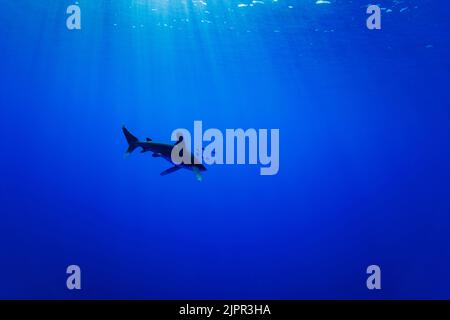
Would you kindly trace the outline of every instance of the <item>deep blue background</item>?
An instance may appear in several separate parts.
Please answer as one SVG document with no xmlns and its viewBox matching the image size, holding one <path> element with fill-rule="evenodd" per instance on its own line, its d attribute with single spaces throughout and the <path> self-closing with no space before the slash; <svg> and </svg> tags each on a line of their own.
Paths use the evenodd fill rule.
<svg viewBox="0 0 450 320">
<path fill-rule="evenodd" d="M 316 5 L 314 1 L 281 0 L 240 8 L 235 0 L 198 2 L 157 0 L 81 0 L 82 31 L 68 31 L 65 25 L 66 9 L 71 1 L 41 0 L 1 0 L 0 5 L 0 259 L 0 298 L 83 298 L 208 299 L 389 298 L 450 298 L 450 171 L 449 94 L 450 48 L 450 4 L 446 1 L 379 1 L 383 9 L 382 31 L 370 31 L 365 28 L 366 2 L 337 0 L 328 5 Z M 123 123 L 136 135 L 168 143 L 172 129 L 183 127 L 192 129 L 193 120 L 202 120 L 205 128 L 280 128 L 280 173 L 275 176 L 259 176 L 259 166 L 212 166 L 199 184 L 191 172 L 181 171 L 162 178 L 159 173 L 170 166 L 165 161 L 136 153 L 124 160 L 125 143 L 120 128 Z M 382 266 L 382 291 L 366 290 L 366 267 L 372 263 Z M 65 268 L 74 263 L 82 268 L 82 291 L 67 291 Z"/>
</svg>

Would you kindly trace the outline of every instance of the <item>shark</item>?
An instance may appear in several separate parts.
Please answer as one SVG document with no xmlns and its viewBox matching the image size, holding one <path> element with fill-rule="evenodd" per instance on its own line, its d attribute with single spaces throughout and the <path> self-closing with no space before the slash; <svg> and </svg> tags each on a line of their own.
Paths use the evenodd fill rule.
<svg viewBox="0 0 450 320">
<path fill-rule="evenodd" d="M 190 163 L 186 163 L 177 164 L 173 162 L 171 156 L 173 148 L 179 144 L 183 142 L 183 136 L 178 136 L 178 141 L 175 142 L 175 144 L 167 144 L 155 142 L 150 138 L 148 138 L 144 141 L 139 141 L 139 139 L 132 134 L 130 132 L 125 126 L 122 126 L 122 130 L 128 144 L 128 147 L 125 154 L 128 155 L 132 153 L 136 148 L 141 148 L 141 153 L 152 152 L 152 157 L 157 158 L 162 158 L 170 162 L 173 166 L 167 169 L 160 173 L 161 177 L 177 171 L 181 169 L 186 169 L 194 172 L 197 180 L 202 182 L 202 177 L 201 172 L 206 171 L 206 167 L 197 160 L 194 155 L 190 154 Z M 180 156 L 183 157 L 182 153 Z"/>
</svg>

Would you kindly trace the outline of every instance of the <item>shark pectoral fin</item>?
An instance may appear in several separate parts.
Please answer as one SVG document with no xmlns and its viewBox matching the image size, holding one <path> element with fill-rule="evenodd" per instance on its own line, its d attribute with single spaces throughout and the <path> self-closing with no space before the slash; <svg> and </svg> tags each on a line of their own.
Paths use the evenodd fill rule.
<svg viewBox="0 0 450 320">
<path fill-rule="evenodd" d="M 155 157 L 161 157 L 161 154 L 159 153 L 153 153 L 152 156 L 153 157 L 157 158 Z"/>
<path fill-rule="evenodd" d="M 162 176 L 165 176 L 166 175 L 174 172 L 179 170 L 180 169 L 182 168 L 179 166 L 175 166 L 170 168 L 166 170 L 165 170 L 159 174 Z"/>
<path fill-rule="evenodd" d="M 194 170 L 193 170 L 196 176 L 197 181 L 199 181 L 199 182 L 203 180 L 200 170 L 198 168 L 194 168 Z"/>
</svg>

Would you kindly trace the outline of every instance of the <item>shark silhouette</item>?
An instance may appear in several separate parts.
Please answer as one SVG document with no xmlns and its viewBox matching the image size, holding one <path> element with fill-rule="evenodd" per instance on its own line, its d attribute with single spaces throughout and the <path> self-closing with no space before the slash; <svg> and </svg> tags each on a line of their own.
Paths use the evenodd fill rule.
<svg viewBox="0 0 450 320">
<path fill-rule="evenodd" d="M 133 135 L 123 125 L 122 130 L 128 143 L 128 148 L 126 151 L 126 155 L 131 153 L 138 147 L 142 148 L 141 153 L 152 152 L 152 156 L 156 158 L 163 158 L 173 164 L 172 168 L 167 169 L 160 173 L 161 177 L 166 175 L 177 171 L 183 168 L 194 172 L 198 181 L 202 180 L 201 172 L 206 171 L 204 164 L 199 164 L 194 155 L 190 154 L 190 164 L 175 164 L 172 160 L 171 154 L 174 147 L 183 141 L 183 136 L 180 135 L 177 142 L 174 145 L 153 142 L 152 139 L 148 138 L 144 141 L 140 141 Z M 181 158 L 182 157 L 183 148 L 180 153 Z"/>
</svg>

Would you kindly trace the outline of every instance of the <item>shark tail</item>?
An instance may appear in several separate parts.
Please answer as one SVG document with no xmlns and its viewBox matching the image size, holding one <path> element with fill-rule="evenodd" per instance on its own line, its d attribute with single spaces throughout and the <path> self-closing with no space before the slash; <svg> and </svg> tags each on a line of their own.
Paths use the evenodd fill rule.
<svg viewBox="0 0 450 320">
<path fill-rule="evenodd" d="M 124 127 L 123 125 L 122 130 L 126 139 L 128 143 L 128 149 L 126 150 L 126 154 L 132 153 L 138 146 L 138 139 L 134 136 L 127 130 L 125 126 Z"/>
</svg>

